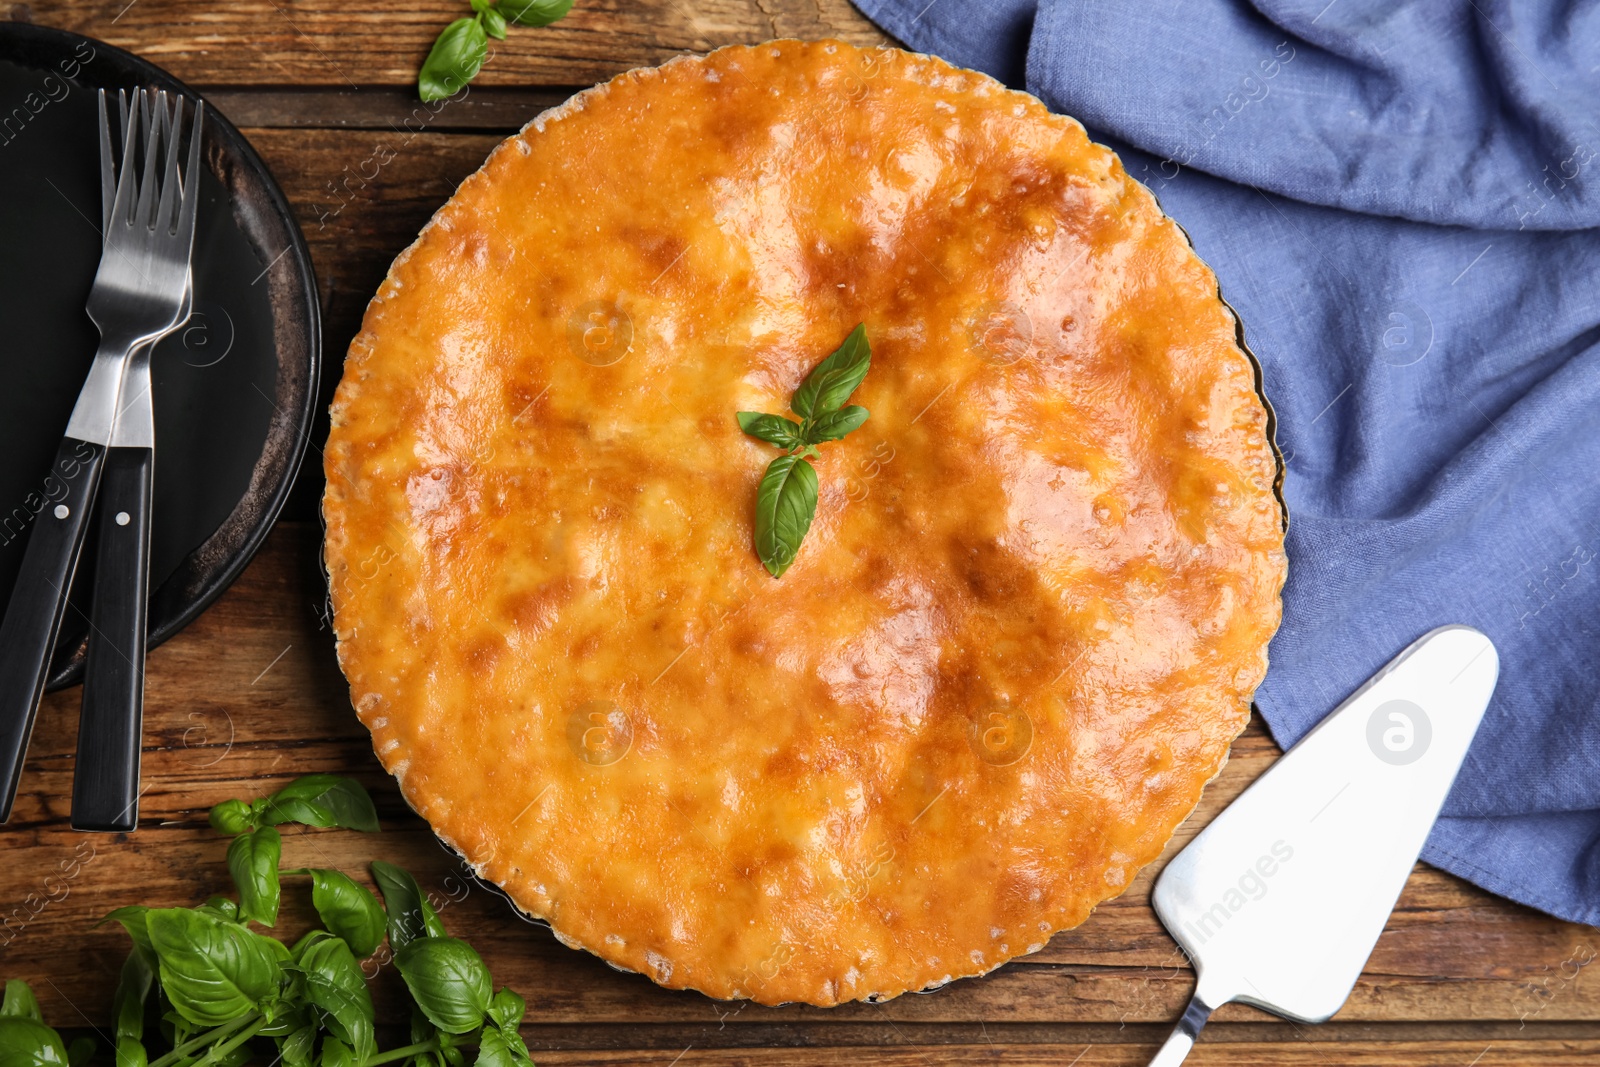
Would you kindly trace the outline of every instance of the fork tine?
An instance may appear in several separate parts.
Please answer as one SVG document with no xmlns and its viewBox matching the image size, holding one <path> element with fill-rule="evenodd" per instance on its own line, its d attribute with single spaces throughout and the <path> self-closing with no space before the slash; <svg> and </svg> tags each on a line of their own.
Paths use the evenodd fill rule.
<svg viewBox="0 0 1600 1067">
<path fill-rule="evenodd" d="M 122 164 L 118 174 L 111 221 L 124 225 L 131 221 L 131 213 L 137 192 L 136 167 L 130 162 L 136 158 L 136 145 L 139 122 L 139 108 L 136 99 L 135 104 L 125 116 L 123 136 Z M 107 240 L 110 231 L 108 226 Z"/>
<path fill-rule="evenodd" d="M 163 171 L 160 203 L 156 219 L 156 229 L 163 234 L 172 234 L 174 229 L 174 220 L 181 193 L 178 172 L 179 147 L 182 133 L 182 95 L 174 94 L 173 107 L 170 112 L 162 107 L 162 123 L 167 141 L 166 162 Z"/>
<path fill-rule="evenodd" d="M 155 94 L 154 106 L 147 112 L 146 119 L 149 129 L 145 139 L 145 147 L 137 207 L 135 211 L 135 225 L 148 228 L 153 226 L 157 189 L 159 182 L 157 166 L 160 132 L 160 125 L 154 112 L 165 106 L 165 92 L 161 91 Z"/>
<path fill-rule="evenodd" d="M 201 154 L 202 136 L 205 113 L 205 104 L 203 100 L 196 102 L 192 119 L 188 160 L 184 174 L 186 181 L 177 234 L 188 254 L 192 247 L 197 208 L 201 193 Z"/>
<path fill-rule="evenodd" d="M 109 228 L 116 191 L 116 182 L 105 90 L 97 91 L 98 108 L 100 179 L 102 202 L 102 239 Z"/>
</svg>

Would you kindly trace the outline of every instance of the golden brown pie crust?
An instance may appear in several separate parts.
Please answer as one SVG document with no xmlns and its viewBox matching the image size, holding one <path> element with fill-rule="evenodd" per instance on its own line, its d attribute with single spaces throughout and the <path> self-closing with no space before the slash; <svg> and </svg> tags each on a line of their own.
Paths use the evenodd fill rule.
<svg viewBox="0 0 1600 1067">
<path fill-rule="evenodd" d="M 392 266 L 351 346 L 332 412 L 324 509 L 339 658 L 380 758 L 439 836 L 564 940 L 669 986 L 770 1003 L 888 997 L 986 971 L 1081 922 L 1158 854 L 1223 763 L 1264 672 L 1286 566 L 1267 413 L 1213 276 L 1152 198 L 1079 124 L 984 76 L 900 51 L 781 40 L 629 72 L 545 114 L 497 148 Z M 752 550 L 753 494 L 774 449 L 738 432 L 736 410 L 784 411 L 795 384 L 859 322 L 867 324 L 874 364 L 856 399 L 873 413 L 863 429 L 821 451 L 817 519 L 793 567 L 774 581 Z"/>
</svg>

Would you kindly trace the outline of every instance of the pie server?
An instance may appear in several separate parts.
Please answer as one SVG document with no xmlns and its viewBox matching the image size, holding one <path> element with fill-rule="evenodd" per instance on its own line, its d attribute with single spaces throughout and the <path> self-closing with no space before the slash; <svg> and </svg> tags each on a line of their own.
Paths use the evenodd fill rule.
<svg viewBox="0 0 1600 1067">
<path fill-rule="evenodd" d="M 1272 766 L 1167 865 L 1153 892 L 1154 909 L 1197 969 L 1197 990 L 1170 1038 L 1151 1062 L 1151 1067 L 1171 1067 L 1183 1061 L 1215 1007 L 1238 1000 L 1293 1020 L 1317 1024 L 1330 1018 L 1345 1002 L 1389 917 L 1468 750 L 1498 678 L 1498 655 L 1487 636 L 1463 625 L 1432 630 L 1401 653 Z"/>
</svg>

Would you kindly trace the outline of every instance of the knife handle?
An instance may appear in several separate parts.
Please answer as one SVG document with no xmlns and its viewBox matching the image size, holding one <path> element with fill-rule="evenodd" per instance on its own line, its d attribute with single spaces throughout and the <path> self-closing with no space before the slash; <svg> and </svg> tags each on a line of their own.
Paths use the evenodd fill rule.
<svg viewBox="0 0 1600 1067">
<path fill-rule="evenodd" d="M 70 822 L 76 830 L 111 832 L 135 830 L 137 821 L 147 620 L 153 451 L 148 448 L 113 447 L 108 451 L 98 500 L 99 536 Z"/>
<path fill-rule="evenodd" d="M 65 436 L 44 484 L 44 493 L 31 494 L 42 501 L 33 524 L 18 577 L 0 627 L 0 823 L 9 820 L 31 732 L 83 542 L 88 515 L 103 467 L 106 447 Z"/>
</svg>

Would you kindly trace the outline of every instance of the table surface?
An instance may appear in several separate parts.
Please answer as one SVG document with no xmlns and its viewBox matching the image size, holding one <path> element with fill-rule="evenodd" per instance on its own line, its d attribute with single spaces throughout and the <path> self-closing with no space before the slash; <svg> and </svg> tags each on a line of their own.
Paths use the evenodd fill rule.
<svg viewBox="0 0 1600 1067">
<path fill-rule="evenodd" d="M 480 946 L 497 979 L 527 995 L 526 1038 L 540 1064 L 751 1064 L 1145 1064 L 1192 992 L 1193 976 L 1148 905 L 1150 870 L 1082 926 L 991 976 L 881 1005 L 764 1008 L 664 990 L 559 945 L 545 928 L 521 923 L 491 890 L 468 879 L 413 815 L 374 758 L 335 663 L 318 565 L 316 450 L 289 513 L 237 585 L 194 625 L 149 658 L 141 829 L 135 836 L 78 836 L 66 828 L 79 690 L 46 698 L 14 815 L 0 837 L 0 976 L 32 981 L 48 1019 L 64 1027 L 104 1025 L 126 942 L 115 928 L 90 929 L 93 920 L 122 903 L 188 905 L 229 888 L 222 842 L 205 826 L 208 806 L 233 795 L 257 796 L 300 774 L 323 771 L 354 775 L 375 794 L 384 833 L 291 830 L 284 863 L 361 870 L 371 857 L 413 868 L 453 930 Z M 777 37 L 837 37 L 868 45 L 885 39 L 843 0 L 581 0 L 569 18 L 546 30 L 516 30 L 494 52 L 470 94 L 436 111 L 419 105 L 410 86 L 435 32 L 466 9 L 454 0 L 396 0 L 376 6 L 324 0 L 36 0 L 9 5 L 9 17 L 79 31 L 141 54 L 200 89 L 251 139 L 283 185 L 309 240 L 322 296 L 330 396 L 341 356 L 390 260 L 501 138 L 578 88 L 683 52 Z M 1575 1064 L 1600 1058 L 1599 930 L 1555 921 L 1419 864 L 1348 1003 L 1332 1023 L 1306 1028 L 1235 1004 L 1221 1009 L 1190 1060 L 1198 1064 Z M 1169 850 L 1169 856 L 1279 755 L 1259 725 L 1252 725 Z M 375 977 L 380 1012 L 397 1023 L 392 967 Z M 303 894 L 293 892 L 280 927 L 292 930 L 310 917 Z"/>
</svg>

